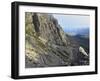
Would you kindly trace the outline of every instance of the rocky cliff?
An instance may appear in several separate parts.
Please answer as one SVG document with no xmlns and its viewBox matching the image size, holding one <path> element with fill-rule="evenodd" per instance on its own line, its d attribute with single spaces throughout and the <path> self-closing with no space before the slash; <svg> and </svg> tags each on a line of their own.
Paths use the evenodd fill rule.
<svg viewBox="0 0 100 81">
<path fill-rule="evenodd" d="M 71 42 L 70 36 L 66 35 L 63 30 L 61 26 L 60 26 L 58 22 L 51 14 L 37 13 L 26 12 L 25 15 L 25 33 L 26 31 L 25 36 L 25 64 L 26 68 L 36 67 L 55 66 L 64 66 L 79 65 L 79 63 L 77 59 L 79 58 L 78 53 L 79 55 L 79 48 L 78 50 L 79 46 L 78 43 L 76 44 L 73 42 Z M 88 62 L 87 63 L 88 65 Z"/>
</svg>

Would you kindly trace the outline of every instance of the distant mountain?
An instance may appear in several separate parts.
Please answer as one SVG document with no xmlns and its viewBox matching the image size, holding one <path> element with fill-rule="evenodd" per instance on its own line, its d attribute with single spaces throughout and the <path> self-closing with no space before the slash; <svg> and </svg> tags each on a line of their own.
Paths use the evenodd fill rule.
<svg viewBox="0 0 100 81">
<path fill-rule="evenodd" d="M 85 35 L 89 36 L 89 28 L 81 28 L 83 29 L 79 29 L 77 33 L 77 34 L 85 36 L 87 36 Z"/>
<path fill-rule="evenodd" d="M 89 28 L 88 27 L 86 28 L 78 28 L 65 30 L 65 32 L 71 35 L 78 35 L 89 36 Z"/>
</svg>

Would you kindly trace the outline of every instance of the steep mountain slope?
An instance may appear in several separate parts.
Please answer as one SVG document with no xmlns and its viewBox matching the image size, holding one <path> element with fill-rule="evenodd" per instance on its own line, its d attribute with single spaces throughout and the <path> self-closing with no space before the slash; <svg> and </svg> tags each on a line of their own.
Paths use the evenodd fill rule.
<svg viewBox="0 0 100 81">
<path fill-rule="evenodd" d="M 81 64 L 79 63 L 80 59 L 77 59 L 81 56 L 77 56 L 80 54 L 79 50 L 79 46 L 78 42 L 77 44 L 73 42 L 74 43 L 71 43 L 70 36 L 67 36 L 64 32 L 63 30 L 58 23 L 58 22 L 53 16 L 49 14 L 45 14 L 37 13 L 26 12 L 25 15 L 25 33 L 26 31 L 25 36 L 26 34 L 25 39 L 25 66 L 26 68 L 39 67 L 62 66 L 64 66 L 79 65 Z M 85 65 L 86 64 L 88 63 L 83 63 L 80 65 Z"/>
</svg>

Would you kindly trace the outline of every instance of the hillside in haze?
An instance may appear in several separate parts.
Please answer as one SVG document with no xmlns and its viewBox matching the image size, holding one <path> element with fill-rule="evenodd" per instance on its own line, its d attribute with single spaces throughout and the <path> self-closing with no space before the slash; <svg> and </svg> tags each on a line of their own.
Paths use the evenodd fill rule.
<svg viewBox="0 0 100 81">
<path fill-rule="evenodd" d="M 66 29 L 65 32 L 69 34 L 74 35 L 78 35 L 85 36 L 89 37 L 89 28 L 88 27 L 86 28 L 71 28 L 73 29 L 69 28 L 71 29 Z M 71 33 L 72 33 L 73 34 L 71 34 Z"/>
<path fill-rule="evenodd" d="M 75 35 L 77 36 L 71 36 L 68 34 L 66 34 L 58 22 L 59 21 L 55 18 L 54 18 L 52 14 L 50 14 L 26 12 L 25 15 L 25 67 L 27 68 L 40 67 L 44 67 L 61 66 L 72 66 L 85 65 L 89 65 L 89 53 L 88 48 L 89 48 L 86 43 L 90 41 L 86 40 L 85 39 L 85 38 L 81 36 Z"/>
</svg>

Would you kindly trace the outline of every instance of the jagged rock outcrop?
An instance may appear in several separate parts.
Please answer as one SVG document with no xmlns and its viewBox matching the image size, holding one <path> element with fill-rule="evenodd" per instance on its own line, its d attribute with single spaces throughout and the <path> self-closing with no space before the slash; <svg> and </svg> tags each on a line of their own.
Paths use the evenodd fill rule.
<svg viewBox="0 0 100 81">
<path fill-rule="evenodd" d="M 79 50 L 83 55 L 88 56 L 88 55 L 84 49 L 84 48 L 80 46 L 79 49 Z"/>
<path fill-rule="evenodd" d="M 33 20 L 34 28 L 37 35 L 37 36 L 41 37 L 46 40 L 50 42 L 48 43 L 52 42 L 51 43 L 62 45 L 67 45 L 67 38 L 64 33 L 62 29 L 55 18 L 51 15 L 45 14 L 38 14 L 34 13 L 32 16 Z"/>
<path fill-rule="evenodd" d="M 76 49 L 70 41 L 70 38 L 65 34 L 63 30 L 60 26 L 58 22 L 52 15 L 43 13 L 44 14 L 39 13 L 35 13 L 27 12 L 25 14 L 25 30 L 26 34 L 25 41 L 25 64 L 26 68 L 36 67 L 55 66 L 65 66 L 78 65 L 77 55 L 79 52 L 78 45 L 75 47 L 77 47 Z"/>
</svg>

